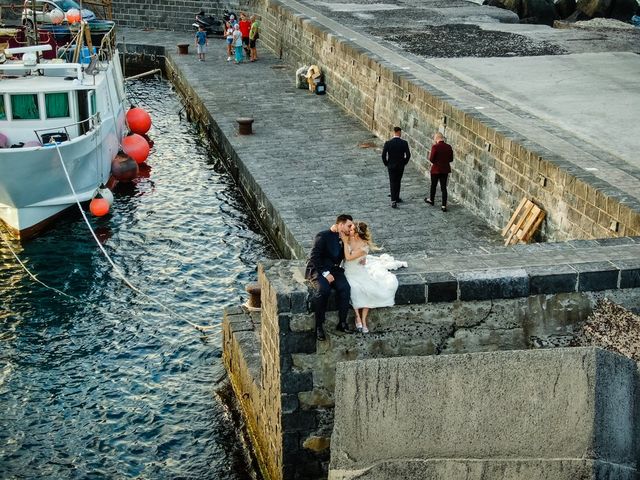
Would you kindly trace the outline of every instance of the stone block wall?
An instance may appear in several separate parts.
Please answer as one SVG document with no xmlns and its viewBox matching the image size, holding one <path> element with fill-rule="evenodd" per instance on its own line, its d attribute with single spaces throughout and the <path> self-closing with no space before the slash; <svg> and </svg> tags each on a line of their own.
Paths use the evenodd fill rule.
<svg viewBox="0 0 640 480">
<path fill-rule="evenodd" d="M 156 29 L 180 31 L 195 31 L 192 25 L 196 13 L 202 9 L 208 14 L 220 17 L 224 9 L 237 6 L 237 2 L 229 2 L 198 0 L 173 0 L 169 1 L 147 0 L 112 0 L 113 19 L 120 26 L 134 28 Z"/>
<path fill-rule="evenodd" d="M 637 292 L 640 283 L 639 269 L 634 270 L 634 288 L 607 290 L 601 294 L 576 290 L 579 274 L 570 278 L 574 286 L 570 293 L 526 295 L 516 298 L 489 299 L 462 301 L 452 298 L 433 303 L 425 303 L 430 291 L 443 292 L 447 288 L 439 279 L 431 278 L 432 283 L 418 285 L 415 280 L 420 274 L 408 272 L 398 273 L 400 287 L 395 308 L 373 310 L 370 319 L 371 335 L 345 335 L 335 330 L 337 316 L 335 310 L 328 313 L 326 326 L 327 342 L 315 342 L 314 321 L 308 301 L 308 289 L 303 280 L 304 261 L 272 261 L 259 265 L 259 275 L 263 301 L 262 322 L 250 321 L 246 313 L 225 316 L 224 359 L 237 395 L 242 397 L 242 405 L 251 430 L 255 435 L 254 443 L 270 479 L 326 479 L 334 417 L 335 368 L 338 362 L 363 359 L 450 354 L 565 346 L 574 338 L 574 331 L 587 317 L 599 296 L 603 294 L 617 302 L 640 308 Z M 559 280 L 555 271 L 532 273 L 539 285 L 563 288 L 563 275 Z M 484 277 L 457 279 L 452 275 L 455 283 L 462 281 L 478 290 L 485 289 Z M 254 328 L 251 337 L 246 328 Z"/>
<path fill-rule="evenodd" d="M 262 16 L 261 42 L 284 60 L 296 66 L 318 64 L 325 74 L 328 96 L 382 139 L 388 137 L 394 125 L 401 125 L 414 153 L 412 159 L 425 174 L 428 167 L 427 157 L 435 131 L 443 131 L 454 148 L 455 154 L 452 191 L 456 198 L 495 228 L 503 228 L 521 199 L 526 196 L 543 208 L 547 214 L 541 237 L 550 241 L 640 235 L 640 204 L 632 201 L 619 190 L 599 180 L 592 174 L 558 157 L 543 147 L 533 143 L 476 111 L 469 111 L 450 98 L 406 72 L 383 62 L 372 53 L 342 37 L 335 35 L 320 24 L 291 10 L 277 0 L 250 0 L 245 8 Z"/>
</svg>

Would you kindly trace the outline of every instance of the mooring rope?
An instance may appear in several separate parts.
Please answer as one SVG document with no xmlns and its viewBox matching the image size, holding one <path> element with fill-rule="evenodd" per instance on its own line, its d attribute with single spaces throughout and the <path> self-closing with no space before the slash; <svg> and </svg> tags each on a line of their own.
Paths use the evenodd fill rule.
<svg viewBox="0 0 640 480">
<path fill-rule="evenodd" d="M 50 286 L 45 283 L 36 277 L 20 259 L 16 252 L 11 246 L 9 240 L 5 239 L 4 234 L 0 231 L 0 236 L 7 247 L 16 260 L 29 276 L 36 282 L 40 284 L 46 288 L 51 290 L 59 294 L 79 302 L 79 299 L 60 290 Z"/>
<path fill-rule="evenodd" d="M 113 261 L 106 250 L 100 242 L 87 217 L 81 205 L 65 165 L 58 143 L 54 143 L 55 147 L 57 151 L 61 165 L 78 207 L 83 218 L 100 250 L 110 264 L 113 270 L 127 286 L 135 292 L 161 307 L 172 315 L 184 321 L 199 331 L 203 332 L 221 327 L 221 325 L 202 326 L 195 323 L 173 310 L 162 302 L 150 296 L 132 284 Z"/>
</svg>

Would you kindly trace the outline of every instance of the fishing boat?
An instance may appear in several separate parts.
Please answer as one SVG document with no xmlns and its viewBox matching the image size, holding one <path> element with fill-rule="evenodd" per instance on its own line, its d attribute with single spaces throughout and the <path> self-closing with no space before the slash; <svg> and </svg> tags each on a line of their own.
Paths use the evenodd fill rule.
<svg viewBox="0 0 640 480">
<path fill-rule="evenodd" d="M 80 31 L 75 43 L 60 49 L 49 44 L 4 49 L 5 62 L 0 64 L 0 219 L 17 238 L 24 239 L 33 236 L 45 227 L 64 211 L 80 202 L 91 201 L 100 185 L 107 185 L 111 177 L 111 163 L 118 153 L 126 129 L 124 80 L 115 43 L 115 33 L 113 29 L 104 35 L 100 44 L 95 47 L 82 46 L 82 39 L 87 37 L 88 33 Z M 45 55 L 54 48 L 58 51 L 53 55 Z M 3 52 L 0 44 L 0 63 Z"/>
</svg>

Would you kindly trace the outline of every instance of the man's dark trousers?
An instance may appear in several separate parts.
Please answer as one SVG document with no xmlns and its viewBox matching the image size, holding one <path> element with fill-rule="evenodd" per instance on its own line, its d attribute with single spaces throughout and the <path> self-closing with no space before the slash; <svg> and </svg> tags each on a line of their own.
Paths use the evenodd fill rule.
<svg viewBox="0 0 640 480">
<path fill-rule="evenodd" d="M 322 275 L 318 275 L 313 280 L 314 294 L 313 298 L 316 327 L 322 326 L 325 319 L 326 310 L 328 301 L 332 288 L 336 290 L 337 302 L 338 302 L 339 324 L 346 324 L 350 303 L 350 286 L 343 272 L 337 272 L 333 275 L 335 280 L 330 284 Z"/>
<path fill-rule="evenodd" d="M 390 183 L 390 194 L 392 202 L 398 202 L 400 198 L 400 194 L 401 182 L 404 170 L 404 166 L 393 168 L 388 168 L 389 179 Z"/>
<path fill-rule="evenodd" d="M 447 189 L 448 173 L 442 173 L 438 174 L 431 174 L 430 200 L 433 202 L 435 198 L 436 191 L 438 182 L 440 183 L 442 196 L 442 205 L 445 206 L 447 205 L 447 196 L 448 198 Z"/>
</svg>

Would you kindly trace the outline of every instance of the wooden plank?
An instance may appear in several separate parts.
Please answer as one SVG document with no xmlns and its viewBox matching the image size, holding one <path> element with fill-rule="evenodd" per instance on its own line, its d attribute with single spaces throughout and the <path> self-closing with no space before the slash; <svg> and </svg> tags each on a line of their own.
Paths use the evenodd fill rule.
<svg viewBox="0 0 640 480">
<path fill-rule="evenodd" d="M 505 245 L 509 245 L 511 242 L 514 235 L 520 230 L 528 215 L 535 206 L 533 203 L 526 199 L 522 215 L 518 221 L 515 225 L 515 231 L 510 234 L 506 240 Z"/>
<path fill-rule="evenodd" d="M 540 208 L 534 205 L 533 207 L 527 215 L 526 218 L 521 227 L 516 233 L 517 239 L 521 240 L 535 222 L 539 213 L 540 213 Z"/>
<path fill-rule="evenodd" d="M 539 227 L 544 219 L 546 215 L 544 211 L 541 211 L 535 222 L 528 232 L 527 235 L 522 239 L 526 242 L 528 242 Z"/>
<path fill-rule="evenodd" d="M 518 214 L 526 202 L 528 201 L 526 197 L 524 197 L 520 202 L 509 221 L 503 230 L 501 235 L 504 236 L 509 232 L 511 227 L 515 221 L 518 215 Z"/>
</svg>

